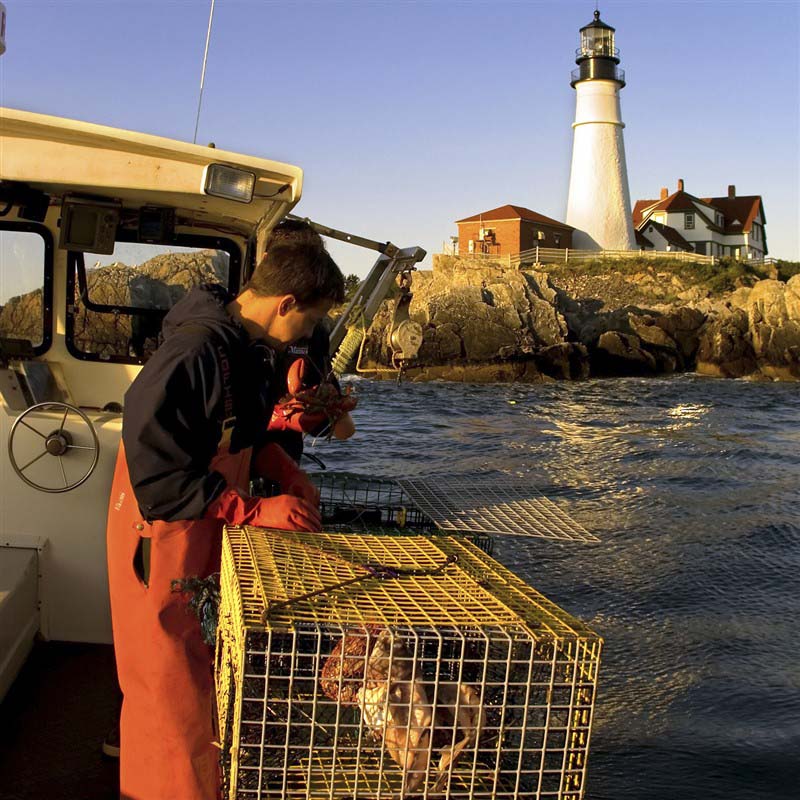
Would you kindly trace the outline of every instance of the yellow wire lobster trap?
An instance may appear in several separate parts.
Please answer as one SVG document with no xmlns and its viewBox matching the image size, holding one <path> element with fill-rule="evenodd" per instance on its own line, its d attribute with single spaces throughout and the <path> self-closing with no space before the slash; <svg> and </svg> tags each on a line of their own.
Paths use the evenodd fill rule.
<svg viewBox="0 0 800 800">
<path fill-rule="evenodd" d="M 224 794 L 228 798 L 395 798 L 408 796 L 464 798 L 579 798 L 583 796 L 601 647 L 600 637 L 526 584 L 467 539 L 448 535 L 309 534 L 246 527 L 225 529 L 216 660 L 216 683 Z"/>
</svg>

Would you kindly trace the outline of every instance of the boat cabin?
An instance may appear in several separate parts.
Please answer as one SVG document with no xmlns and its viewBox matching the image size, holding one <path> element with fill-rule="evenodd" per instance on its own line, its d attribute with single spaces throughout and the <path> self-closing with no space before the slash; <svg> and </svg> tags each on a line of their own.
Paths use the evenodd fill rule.
<svg viewBox="0 0 800 800">
<path fill-rule="evenodd" d="M 158 345 L 161 320 L 171 305 L 196 283 L 215 280 L 236 291 L 252 271 L 269 230 L 301 199 L 302 170 L 291 165 L 102 126 L 3 108 L 0 114 L 0 490 L 0 698 L 4 697 L 38 635 L 48 641 L 111 643 L 105 552 L 105 528 L 109 491 L 120 434 L 123 395 L 149 353 Z"/>
</svg>

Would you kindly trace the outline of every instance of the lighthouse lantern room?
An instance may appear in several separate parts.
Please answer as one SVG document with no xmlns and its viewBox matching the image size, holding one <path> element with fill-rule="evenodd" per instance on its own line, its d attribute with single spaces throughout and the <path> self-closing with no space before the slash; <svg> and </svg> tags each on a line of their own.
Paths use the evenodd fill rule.
<svg viewBox="0 0 800 800">
<path fill-rule="evenodd" d="M 573 88 L 579 80 L 600 79 L 608 79 L 617 81 L 624 87 L 624 70 L 618 69 L 619 59 L 619 51 L 615 46 L 615 29 L 599 19 L 599 11 L 595 11 L 594 20 L 580 30 L 580 46 L 576 51 L 576 62 L 580 68 L 573 71 L 571 84 Z"/>
</svg>

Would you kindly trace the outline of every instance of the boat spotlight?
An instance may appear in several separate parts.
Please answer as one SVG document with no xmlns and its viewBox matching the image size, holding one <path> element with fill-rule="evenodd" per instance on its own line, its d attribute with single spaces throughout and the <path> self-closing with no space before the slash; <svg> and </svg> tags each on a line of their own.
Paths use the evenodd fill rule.
<svg viewBox="0 0 800 800">
<path fill-rule="evenodd" d="M 245 203 L 250 203 L 253 197 L 256 178 L 254 173 L 220 164 L 211 164 L 206 167 L 204 175 L 204 190 L 206 194 Z"/>
</svg>

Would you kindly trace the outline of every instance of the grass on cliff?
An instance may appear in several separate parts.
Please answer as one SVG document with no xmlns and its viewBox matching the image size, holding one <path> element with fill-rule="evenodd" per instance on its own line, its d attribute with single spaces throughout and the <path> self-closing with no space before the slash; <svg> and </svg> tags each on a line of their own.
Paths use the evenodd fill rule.
<svg viewBox="0 0 800 800">
<path fill-rule="evenodd" d="M 779 280 L 787 281 L 795 275 L 800 274 L 800 262 L 796 262 L 784 260 L 778 260 L 776 265 L 777 267 Z"/>
<path fill-rule="evenodd" d="M 671 259 L 640 259 L 636 258 L 614 259 L 591 259 L 590 260 L 546 266 L 547 271 L 554 275 L 565 277 L 620 275 L 629 276 L 645 273 L 652 275 L 663 273 L 674 275 L 688 286 L 702 286 L 714 295 L 724 294 L 742 286 L 749 286 L 769 276 L 769 269 L 762 266 L 755 267 L 750 263 L 730 258 L 721 258 L 714 264 L 695 262 L 681 262 Z M 800 264 L 793 262 L 777 262 L 778 278 L 784 281 L 800 271 Z"/>
</svg>

